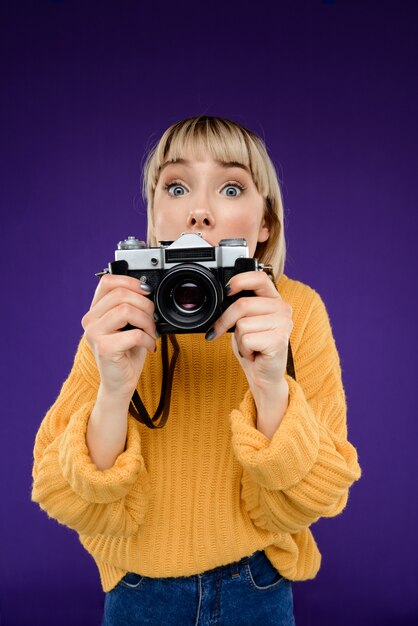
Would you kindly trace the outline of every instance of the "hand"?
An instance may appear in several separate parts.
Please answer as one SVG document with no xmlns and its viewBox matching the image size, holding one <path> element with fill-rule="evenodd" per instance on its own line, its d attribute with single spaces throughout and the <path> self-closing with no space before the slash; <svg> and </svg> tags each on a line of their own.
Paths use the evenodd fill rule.
<svg viewBox="0 0 418 626">
<path fill-rule="evenodd" d="M 213 328 L 214 333 L 213 340 L 221 336 L 230 328 L 235 327 L 232 343 L 234 352 L 245 373 L 257 407 L 257 428 L 270 437 L 278 427 L 287 406 L 288 396 L 288 386 L 284 376 L 286 371 L 289 339 L 293 326 L 291 306 L 283 301 L 275 286 L 266 273 L 258 271 L 241 273 L 235 276 L 228 282 L 231 288 L 227 296 L 236 294 L 243 290 L 255 291 L 256 297 L 241 297 L 229 307 L 216 322 Z"/>
<path fill-rule="evenodd" d="M 228 282 L 231 288 L 227 296 L 231 296 L 243 290 L 253 290 L 257 297 L 241 297 L 229 307 L 216 322 L 213 328 L 216 338 L 221 336 L 231 327 L 236 326 L 233 339 L 233 346 L 234 352 L 244 370 L 254 384 L 260 387 L 266 387 L 277 384 L 284 376 L 286 369 L 289 338 L 293 327 L 292 314 L 292 307 L 283 301 L 275 286 L 266 273 L 258 271 L 241 273 L 235 276 Z"/>
<path fill-rule="evenodd" d="M 147 298 L 149 291 L 134 277 L 107 274 L 102 277 L 96 289 L 90 309 L 82 319 L 86 339 L 91 347 L 97 363 L 101 379 L 101 389 L 116 399 L 129 400 L 136 386 L 148 352 L 153 353 L 156 349 L 156 326 L 153 317 L 154 303 Z M 120 330 L 128 323 L 137 328 L 125 331 Z"/>
</svg>

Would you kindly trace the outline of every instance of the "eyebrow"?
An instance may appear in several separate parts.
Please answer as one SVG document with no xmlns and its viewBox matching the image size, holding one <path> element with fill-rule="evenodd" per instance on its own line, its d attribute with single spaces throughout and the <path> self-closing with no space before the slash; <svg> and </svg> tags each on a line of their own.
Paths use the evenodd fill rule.
<svg viewBox="0 0 418 626">
<path fill-rule="evenodd" d="M 216 161 L 223 169 L 234 168 L 240 168 L 250 174 L 249 168 L 238 162 L 228 162 Z M 187 166 L 191 164 L 191 161 L 179 158 L 174 161 L 167 161 L 162 164 L 159 169 L 160 173 L 164 170 L 163 169 L 169 165 L 173 165 L 178 164 Z"/>
</svg>

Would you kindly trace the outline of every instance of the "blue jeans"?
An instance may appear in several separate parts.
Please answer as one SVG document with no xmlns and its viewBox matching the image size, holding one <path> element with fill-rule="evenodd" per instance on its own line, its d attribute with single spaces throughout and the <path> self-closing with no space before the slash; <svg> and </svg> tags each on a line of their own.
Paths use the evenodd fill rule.
<svg viewBox="0 0 418 626">
<path fill-rule="evenodd" d="M 245 557 L 241 561 L 217 568 L 195 576 L 172 578 L 150 578 L 131 573 L 126 574 L 113 590 L 105 594 L 104 616 L 102 626 L 140 626 L 144 625 L 159 626 L 165 625 L 176 626 L 252 626 L 259 624 L 266 626 L 294 626 L 292 583 L 279 574 L 261 550 L 249 557 Z"/>
</svg>

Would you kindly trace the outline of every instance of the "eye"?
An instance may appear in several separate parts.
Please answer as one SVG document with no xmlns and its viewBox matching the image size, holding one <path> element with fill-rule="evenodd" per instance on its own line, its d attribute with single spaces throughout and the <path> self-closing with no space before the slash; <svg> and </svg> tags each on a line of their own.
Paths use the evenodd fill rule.
<svg viewBox="0 0 418 626">
<path fill-rule="evenodd" d="M 243 193 L 245 189 L 241 184 L 235 183 L 229 183 L 221 190 L 227 192 L 223 195 L 225 195 L 229 197 L 237 197 Z"/>
<path fill-rule="evenodd" d="M 173 182 L 168 184 L 163 185 L 163 189 L 169 193 L 169 195 L 177 197 L 185 195 L 184 191 L 185 192 L 187 192 L 187 190 L 185 186 L 181 183 L 176 181 Z"/>
</svg>

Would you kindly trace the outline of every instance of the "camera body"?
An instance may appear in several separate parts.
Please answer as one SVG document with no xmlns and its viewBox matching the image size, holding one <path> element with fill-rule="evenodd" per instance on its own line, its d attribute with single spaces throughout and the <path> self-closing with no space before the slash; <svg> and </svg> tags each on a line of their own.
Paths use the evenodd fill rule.
<svg viewBox="0 0 418 626">
<path fill-rule="evenodd" d="M 108 269 L 104 273 L 130 275 L 151 287 L 150 299 L 154 300 L 157 329 L 161 334 L 174 333 L 204 333 L 211 328 L 216 320 L 237 298 L 244 296 L 255 296 L 253 291 L 242 291 L 234 296 L 226 296 L 225 286 L 234 275 L 242 272 L 266 269 L 256 259 L 250 258 L 246 240 L 241 238 L 221 240 L 218 246 L 213 246 L 204 240 L 200 233 L 184 233 L 175 241 L 162 241 L 160 247 L 148 247 L 144 242 L 132 237 L 119 242 L 115 255 L 115 261 L 108 264 Z M 128 324 L 123 330 L 134 328 Z"/>
</svg>

